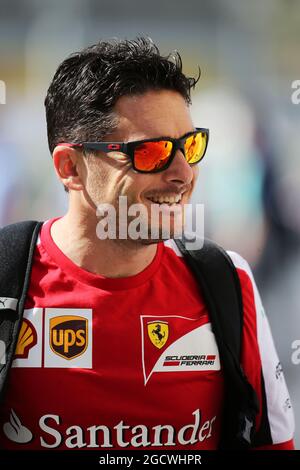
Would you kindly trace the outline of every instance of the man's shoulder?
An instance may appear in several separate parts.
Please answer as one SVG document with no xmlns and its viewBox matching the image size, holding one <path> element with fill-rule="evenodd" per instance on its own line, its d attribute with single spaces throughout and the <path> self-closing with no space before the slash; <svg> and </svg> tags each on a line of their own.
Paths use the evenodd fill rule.
<svg viewBox="0 0 300 470">
<path fill-rule="evenodd" d="M 258 292 L 257 287 L 253 273 L 249 263 L 243 256 L 233 251 L 230 250 L 226 251 L 228 255 L 231 259 L 238 273 L 238 274 L 242 289 L 243 292 L 247 290 L 253 294 L 257 304 L 258 298 L 257 300 Z M 245 295 L 245 292 L 242 293 Z"/>
<path fill-rule="evenodd" d="M 226 252 L 231 259 L 233 263 L 236 268 L 246 272 L 248 274 L 252 276 L 252 272 L 250 266 L 248 262 L 243 256 L 238 253 L 234 251 L 228 250 L 226 250 Z"/>
<path fill-rule="evenodd" d="M 241 255 L 238 253 L 234 251 L 225 249 L 226 248 L 221 247 L 227 254 L 229 256 L 233 263 L 236 269 L 243 271 L 253 280 L 253 276 L 251 268 L 249 264 L 245 258 Z M 183 257 L 183 255 L 173 239 L 170 239 L 163 242 L 165 247 L 172 250 L 178 257 Z"/>
</svg>

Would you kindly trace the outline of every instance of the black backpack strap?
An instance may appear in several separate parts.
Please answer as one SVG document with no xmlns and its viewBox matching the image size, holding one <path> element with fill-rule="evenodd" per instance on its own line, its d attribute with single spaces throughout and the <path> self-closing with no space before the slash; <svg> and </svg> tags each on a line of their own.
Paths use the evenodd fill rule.
<svg viewBox="0 0 300 470">
<path fill-rule="evenodd" d="M 26 221 L 6 226 L 0 230 L 0 402 L 3 396 L 6 379 L 12 363 L 17 342 L 28 288 L 30 280 L 31 268 L 33 255 L 37 239 L 42 223 L 34 221 Z"/>
<path fill-rule="evenodd" d="M 255 392 L 245 376 L 240 364 L 240 357 L 243 320 L 243 307 L 240 283 L 236 269 L 229 255 L 220 247 L 210 240 L 205 239 L 202 249 L 187 251 L 183 240 L 174 240 L 177 246 L 184 256 L 188 265 L 193 272 L 200 286 L 202 294 L 208 310 L 219 351 L 225 379 L 225 400 L 223 426 L 220 448 L 227 449 L 246 449 L 250 447 L 255 431 L 255 418 L 258 411 L 258 400 Z"/>
</svg>

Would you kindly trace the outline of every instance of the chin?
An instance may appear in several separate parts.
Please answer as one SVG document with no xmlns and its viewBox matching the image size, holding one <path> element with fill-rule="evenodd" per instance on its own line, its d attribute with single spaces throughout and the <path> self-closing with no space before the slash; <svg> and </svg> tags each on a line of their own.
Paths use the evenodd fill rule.
<svg viewBox="0 0 300 470">
<path fill-rule="evenodd" d="M 184 229 L 181 225 L 181 227 L 172 228 L 165 230 L 161 227 L 155 231 L 155 237 L 151 237 L 151 232 L 150 230 L 148 234 L 148 238 L 146 241 L 157 243 L 157 242 L 176 238 L 181 238 L 183 235 Z"/>
</svg>

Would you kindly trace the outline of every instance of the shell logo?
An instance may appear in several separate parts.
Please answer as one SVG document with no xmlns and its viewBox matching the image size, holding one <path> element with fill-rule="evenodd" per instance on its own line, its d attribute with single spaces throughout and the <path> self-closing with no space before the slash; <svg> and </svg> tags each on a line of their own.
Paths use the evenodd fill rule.
<svg viewBox="0 0 300 470">
<path fill-rule="evenodd" d="M 27 359 L 29 354 L 29 350 L 37 344 L 37 334 L 35 329 L 33 325 L 29 320 L 24 318 L 22 322 L 15 353 L 15 358 L 20 358 Z"/>
</svg>

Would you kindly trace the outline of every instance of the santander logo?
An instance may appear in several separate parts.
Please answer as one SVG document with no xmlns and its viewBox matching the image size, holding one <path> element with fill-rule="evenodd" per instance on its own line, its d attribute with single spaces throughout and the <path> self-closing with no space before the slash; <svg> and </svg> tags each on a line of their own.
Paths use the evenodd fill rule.
<svg viewBox="0 0 300 470">
<path fill-rule="evenodd" d="M 88 427 L 83 427 L 78 424 L 65 427 L 61 416 L 54 414 L 45 414 L 39 418 L 39 424 L 40 435 L 35 437 L 36 441 L 32 442 L 34 437 L 32 433 L 27 427 L 23 425 L 14 410 L 11 410 L 9 421 L 3 425 L 4 434 L 11 441 L 20 444 L 31 443 L 31 448 L 37 449 L 42 448 L 52 449 L 65 448 L 69 449 L 94 448 L 149 448 L 153 447 L 172 448 L 178 448 L 190 445 L 196 446 L 207 440 L 211 439 L 215 432 L 215 426 L 216 416 L 204 420 L 200 409 L 195 409 L 188 423 L 177 429 L 169 424 L 160 424 L 150 427 L 143 423 L 133 426 L 122 420 L 110 427 L 103 424 L 95 424 Z"/>
<path fill-rule="evenodd" d="M 7 438 L 14 442 L 19 443 L 28 443 L 33 439 L 33 435 L 29 429 L 22 424 L 19 418 L 12 409 L 10 415 L 10 420 L 3 425 L 3 431 Z"/>
</svg>

